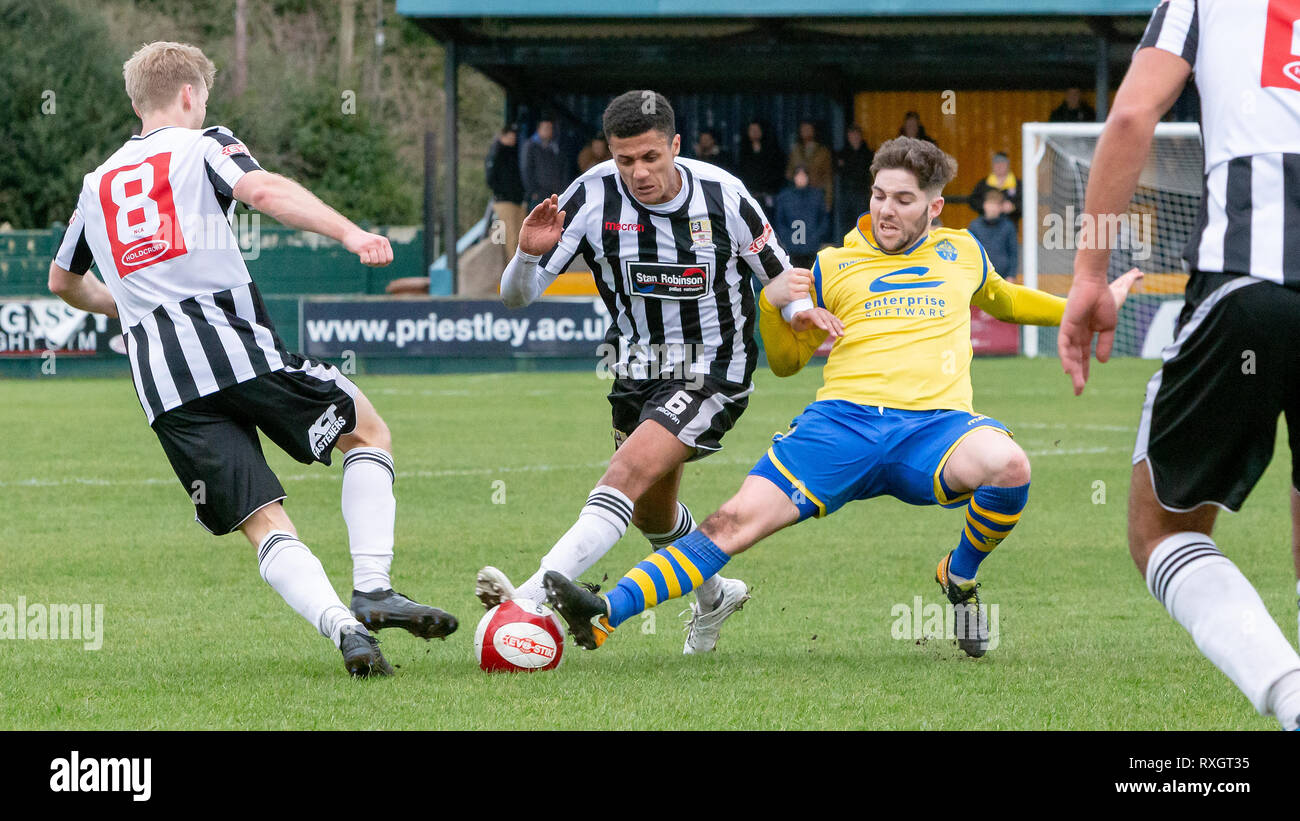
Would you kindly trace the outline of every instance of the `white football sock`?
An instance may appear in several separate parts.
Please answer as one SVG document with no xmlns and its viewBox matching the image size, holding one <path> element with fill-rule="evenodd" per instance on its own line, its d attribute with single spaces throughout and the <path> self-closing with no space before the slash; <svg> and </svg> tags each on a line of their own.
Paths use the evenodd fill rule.
<svg viewBox="0 0 1300 821">
<path fill-rule="evenodd" d="M 1298 641 L 1298 646 L 1300 646 L 1300 609 L 1298 609 L 1297 633 Z M 1300 581 L 1297 581 L 1297 590 L 1298 608 L 1300 608 Z"/>
<path fill-rule="evenodd" d="M 715 573 L 696 587 L 695 592 L 697 602 L 703 611 L 713 610 L 719 603 L 723 594 L 722 582 L 724 578 Z"/>
<path fill-rule="evenodd" d="M 348 451 L 343 461 L 342 510 L 348 533 L 353 563 L 354 589 L 365 593 L 391 588 L 390 573 L 394 550 L 394 528 L 396 505 L 393 489 L 395 474 L 392 456 L 382 448 L 358 447 Z"/>
<path fill-rule="evenodd" d="M 1250 582 L 1219 549 L 1211 537 L 1194 531 L 1169 535 L 1150 555 L 1146 576 L 1148 589 L 1189 633 L 1202 653 L 1231 679 L 1262 715 L 1275 714 L 1275 709 L 1289 710 L 1300 687 L 1300 679 L 1290 673 L 1300 672 L 1300 657 L 1284 637 Z M 1277 717 L 1281 720 L 1295 722 L 1284 714 Z"/>
<path fill-rule="evenodd" d="M 601 485 L 592 490 L 576 522 L 541 560 L 540 569 L 523 584 L 517 587 L 517 596 L 543 603 L 546 599 L 542 578 L 546 571 L 555 570 L 570 579 L 576 579 L 598 561 L 626 532 L 631 518 L 633 503 L 625 494 L 613 487 Z"/>
<path fill-rule="evenodd" d="M 317 557 L 296 536 L 284 531 L 271 531 L 264 538 L 258 548 L 259 571 L 264 580 L 297 612 L 338 646 L 340 629 L 350 624 L 364 629 L 342 602 L 332 587 Z"/>
<path fill-rule="evenodd" d="M 1292 731 L 1300 729 L 1300 671 L 1293 671 L 1274 684 L 1270 691 L 1269 700 L 1270 710 L 1280 721 L 1284 730 Z"/>
</svg>

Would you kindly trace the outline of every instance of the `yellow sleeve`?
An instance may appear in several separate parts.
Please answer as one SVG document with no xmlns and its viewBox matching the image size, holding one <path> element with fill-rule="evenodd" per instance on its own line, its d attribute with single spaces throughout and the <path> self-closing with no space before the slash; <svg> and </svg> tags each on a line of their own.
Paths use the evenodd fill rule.
<svg viewBox="0 0 1300 821">
<path fill-rule="evenodd" d="M 1066 303 L 1065 299 L 1042 291 L 1007 282 L 995 271 L 989 270 L 984 286 L 979 289 L 972 298 L 972 304 L 998 319 L 1023 325 L 1058 326 L 1063 316 Z"/>
<path fill-rule="evenodd" d="M 795 374 L 806 364 L 827 336 L 827 332 L 814 327 L 797 334 L 782 317 L 780 311 L 772 305 L 764 293 L 760 293 L 759 304 L 759 330 L 770 368 L 775 375 L 783 377 Z"/>
</svg>

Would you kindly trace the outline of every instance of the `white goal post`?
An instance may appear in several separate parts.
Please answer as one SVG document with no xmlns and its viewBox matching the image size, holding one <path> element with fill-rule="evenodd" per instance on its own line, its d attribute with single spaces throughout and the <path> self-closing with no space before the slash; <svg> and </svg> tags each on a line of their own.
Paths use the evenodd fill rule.
<svg viewBox="0 0 1300 821">
<path fill-rule="evenodd" d="M 1084 217 L 1084 198 L 1093 152 L 1104 123 L 1030 123 L 1022 127 L 1022 283 L 1064 296 L 1071 278 L 1074 249 L 1089 236 L 1106 240 L 1112 249 L 1111 279 L 1135 264 L 1149 275 L 1123 309 L 1116 335 L 1116 355 L 1157 357 L 1166 335 L 1172 340 L 1173 323 L 1187 273 L 1180 254 L 1198 219 L 1204 171 L 1198 123 L 1162 123 L 1157 126 L 1151 149 L 1129 212 L 1101 226 L 1088 225 Z M 1056 328 L 1022 327 L 1022 352 L 1029 357 L 1055 355 Z"/>
</svg>

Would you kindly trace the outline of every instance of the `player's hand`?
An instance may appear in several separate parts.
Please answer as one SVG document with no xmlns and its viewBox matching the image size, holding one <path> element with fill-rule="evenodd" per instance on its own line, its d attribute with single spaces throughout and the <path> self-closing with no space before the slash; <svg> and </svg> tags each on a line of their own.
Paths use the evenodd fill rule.
<svg viewBox="0 0 1300 821">
<path fill-rule="evenodd" d="M 518 248 L 529 255 L 541 255 L 547 253 L 558 243 L 563 231 L 566 212 L 559 210 L 558 195 L 553 195 L 538 204 L 523 221 L 518 242 Z"/>
<path fill-rule="evenodd" d="M 365 231 L 359 228 L 354 228 L 344 235 L 342 243 L 349 252 L 357 255 L 362 264 L 375 267 L 388 265 L 393 259 L 393 254 L 391 246 L 387 237 Z"/>
<path fill-rule="evenodd" d="M 1117 314 L 1127 298 L 1131 290 L 1145 274 L 1139 269 L 1134 267 L 1108 285 L 1114 301 Z"/>
<path fill-rule="evenodd" d="M 767 299 L 775 308 L 780 309 L 799 299 L 809 296 L 812 284 L 812 273 L 809 269 L 799 268 L 790 268 L 768 282 L 764 289 Z"/>
<path fill-rule="evenodd" d="M 1067 303 L 1058 334 L 1058 353 L 1064 370 L 1071 378 L 1075 395 L 1081 394 L 1088 378 L 1093 336 L 1098 336 L 1096 355 L 1099 362 L 1108 362 L 1111 353 L 1118 313 L 1113 287 L 1097 280 L 1076 275 L 1068 296 Z M 1125 292 L 1137 277 L 1132 277 L 1124 287 Z"/>
<path fill-rule="evenodd" d="M 840 319 L 824 308 L 815 308 L 799 312 L 792 317 L 791 328 L 797 333 L 815 327 L 826 331 L 832 340 L 840 338 L 844 335 L 844 325 Z"/>
</svg>

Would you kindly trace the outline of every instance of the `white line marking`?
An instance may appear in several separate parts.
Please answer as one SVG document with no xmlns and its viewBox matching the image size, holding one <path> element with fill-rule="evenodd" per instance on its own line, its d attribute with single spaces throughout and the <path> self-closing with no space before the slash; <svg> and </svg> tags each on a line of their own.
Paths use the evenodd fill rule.
<svg viewBox="0 0 1300 821">
<path fill-rule="evenodd" d="M 591 470 L 608 467 L 608 460 L 581 463 L 559 464 L 546 464 L 431 470 L 397 471 L 398 478 L 419 479 L 430 479 L 475 476 L 494 476 L 499 474 Z M 136 479 L 113 479 L 94 477 L 65 477 L 61 478 L 32 478 L 6 481 L 0 480 L 0 488 L 35 488 L 77 485 L 103 487 L 170 485 L 179 482 L 173 477 L 151 477 Z M 1122 451 L 1127 452 L 1128 448 L 1099 446 L 1086 448 L 1046 448 L 1025 450 L 1030 457 L 1088 455 Z M 327 471 L 280 475 L 280 481 L 341 481 L 341 471 Z M 705 465 L 753 465 L 757 458 L 724 457 L 718 456 L 706 460 Z"/>
<path fill-rule="evenodd" d="M 1022 429 L 1045 430 L 1079 430 L 1112 432 L 1136 433 L 1136 426 L 1085 424 L 1045 423 L 1019 423 L 1010 426 L 1013 431 Z"/>
</svg>

